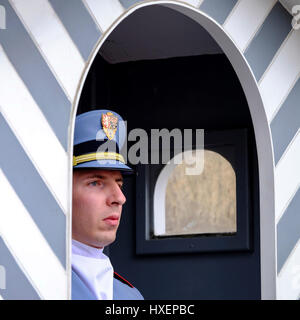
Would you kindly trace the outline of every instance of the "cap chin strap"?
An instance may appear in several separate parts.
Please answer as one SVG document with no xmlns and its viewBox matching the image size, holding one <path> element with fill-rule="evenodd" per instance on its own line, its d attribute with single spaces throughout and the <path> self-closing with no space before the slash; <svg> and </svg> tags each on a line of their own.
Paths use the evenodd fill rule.
<svg viewBox="0 0 300 320">
<path fill-rule="evenodd" d="M 81 163 L 97 160 L 117 160 L 125 164 L 125 161 L 122 155 L 118 153 L 114 152 L 98 152 L 94 153 L 91 153 L 77 156 L 73 156 L 73 166 L 75 166 Z"/>
</svg>

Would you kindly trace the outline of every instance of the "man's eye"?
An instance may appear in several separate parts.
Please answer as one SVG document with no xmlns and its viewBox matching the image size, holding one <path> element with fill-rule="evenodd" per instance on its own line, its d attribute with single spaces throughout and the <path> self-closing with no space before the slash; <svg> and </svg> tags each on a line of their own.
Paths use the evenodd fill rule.
<svg viewBox="0 0 300 320">
<path fill-rule="evenodd" d="M 89 183 L 89 185 L 96 186 L 100 184 L 100 182 L 98 181 L 93 181 Z"/>
</svg>

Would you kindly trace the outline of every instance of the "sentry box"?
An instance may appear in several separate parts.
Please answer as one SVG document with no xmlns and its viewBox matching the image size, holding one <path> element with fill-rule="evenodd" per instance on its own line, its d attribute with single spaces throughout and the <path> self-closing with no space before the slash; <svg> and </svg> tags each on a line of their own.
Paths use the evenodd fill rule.
<svg viewBox="0 0 300 320">
<path fill-rule="evenodd" d="M 146 299 L 298 299 L 300 292 L 299 204 L 300 162 L 299 108 L 300 90 L 299 73 L 300 32 L 295 27 L 296 21 L 289 1 L 216 1 L 206 0 L 164 1 L 106 0 L 64 1 L 2 0 L 0 4 L 0 144 L 1 148 L 0 187 L 0 299 L 71 299 L 71 235 L 73 134 L 76 114 L 95 109 L 113 109 L 127 120 L 129 160 L 132 153 L 144 160 L 133 163 L 137 174 L 125 183 L 126 203 L 116 243 L 105 249 L 116 269 L 139 288 Z M 186 175 L 187 163 L 150 163 L 139 150 L 142 144 L 150 155 L 169 151 L 171 160 L 190 151 L 193 158 L 199 149 L 204 163 L 203 169 L 199 175 Z M 141 128 L 148 138 L 152 129 L 158 129 L 162 139 L 169 132 L 169 144 L 155 146 L 147 139 L 139 143 L 141 137 L 131 130 Z M 204 143 L 199 148 L 192 139 L 187 148 L 183 148 L 185 129 L 204 131 Z M 181 138 L 179 147 L 173 143 L 175 131 Z"/>
</svg>

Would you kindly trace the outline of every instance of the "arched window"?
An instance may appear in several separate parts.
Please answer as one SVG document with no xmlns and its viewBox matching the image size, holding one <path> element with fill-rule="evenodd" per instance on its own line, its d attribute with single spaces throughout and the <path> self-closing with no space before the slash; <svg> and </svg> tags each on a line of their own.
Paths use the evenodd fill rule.
<svg viewBox="0 0 300 320">
<path fill-rule="evenodd" d="M 236 178 L 234 170 L 229 161 L 217 152 L 209 150 L 204 150 L 204 165 L 201 173 L 192 175 L 187 174 L 187 169 L 191 166 L 185 161 L 187 154 L 180 154 L 183 160 L 181 164 L 167 164 L 162 170 L 158 177 L 154 191 L 154 236 L 160 236 L 198 234 L 227 233 L 235 233 L 237 229 L 236 222 Z M 194 151 L 191 156 L 196 157 L 202 153 Z"/>
</svg>

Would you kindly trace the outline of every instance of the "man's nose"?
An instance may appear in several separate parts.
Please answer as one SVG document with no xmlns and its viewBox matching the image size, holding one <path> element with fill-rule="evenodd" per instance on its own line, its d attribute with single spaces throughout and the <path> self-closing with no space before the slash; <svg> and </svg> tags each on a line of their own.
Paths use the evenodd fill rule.
<svg viewBox="0 0 300 320">
<path fill-rule="evenodd" d="M 108 199 L 109 199 L 109 203 L 110 205 L 115 204 L 122 205 L 126 202 L 126 198 L 121 189 L 119 185 L 118 184 L 114 184 L 111 189 L 111 191 L 110 195 Z"/>
</svg>

